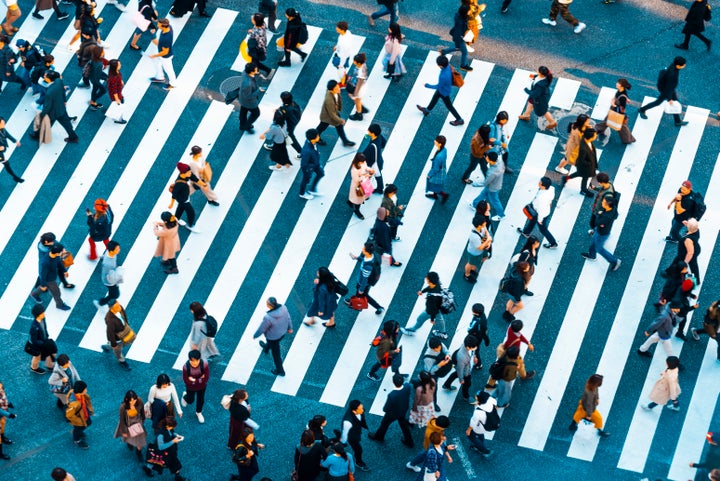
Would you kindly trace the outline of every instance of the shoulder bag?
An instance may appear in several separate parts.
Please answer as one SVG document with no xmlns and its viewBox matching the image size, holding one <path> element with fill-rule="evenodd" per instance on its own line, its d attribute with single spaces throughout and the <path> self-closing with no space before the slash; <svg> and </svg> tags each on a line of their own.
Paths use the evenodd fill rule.
<svg viewBox="0 0 720 481">
<path fill-rule="evenodd" d="M 144 433 L 144 429 L 142 425 L 142 423 L 134 423 L 136 424 L 129 425 L 128 428 L 128 432 L 130 437 L 135 437 L 140 435 Z"/>
<path fill-rule="evenodd" d="M 530 203 L 523 207 L 523 212 L 525 216 L 529 219 L 537 218 L 537 212 L 532 203 Z"/>
<path fill-rule="evenodd" d="M 141 10 L 133 12 L 131 16 L 131 20 L 134 25 L 143 32 L 145 32 L 150 24 L 150 20 L 146 19 L 142 12 L 145 8 L 149 8 L 146 4 Z"/>
<path fill-rule="evenodd" d="M 135 340 L 136 336 L 135 332 L 132 329 L 126 321 L 123 330 L 116 334 L 117 338 L 125 344 L 130 344 Z"/>
</svg>

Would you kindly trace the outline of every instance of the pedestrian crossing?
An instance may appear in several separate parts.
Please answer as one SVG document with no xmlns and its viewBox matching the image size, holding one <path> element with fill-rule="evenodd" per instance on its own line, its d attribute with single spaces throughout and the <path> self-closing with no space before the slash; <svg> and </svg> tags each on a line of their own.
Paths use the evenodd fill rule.
<svg viewBox="0 0 720 481">
<path fill-rule="evenodd" d="M 418 291 L 423 278 L 415 276 L 410 265 L 423 258 L 446 286 L 459 293 L 457 312 L 447 316 L 451 352 L 463 344 L 473 303 L 482 302 L 491 315 L 492 346 L 482 349 L 486 366 L 506 326 L 495 319 L 503 304 L 496 289 L 519 242 L 516 227 L 524 225 L 523 206 L 532 200 L 538 181 L 558 161 L 558 136 L 545 132 L 530 133 L 516 119 L 524 108 L 531 72 L 518 68 L 510 75 L 496 111 L 507 111 L 510 118 L 505 128 L 511 146 L 510 163 L 518 174 L 506 178 L 503 199 L 507 217 L 495 226 L 492 258 L 483 264 L 477 284 L 468 289 L 460 277 L 472 212 L 466 205 L 480 192 L 471 186 L 456 189 L 458 164 L 464 169 L 471 136 L 480 124 L 493 118 L 488 84 L 496 77 L 504 78 L 503 67 L 475 59 L 453 101 L 466 124 L 449 127 L 447 115 L 438 131 L 429 129 L 445 111 L 441 105 L 426 119 L 415 107 L 428 104 L 433 91 L 424 86 L 437 80 L 436 52 L 421 52 L 403 44 L 404 54 L 416 58 L 417 68 L 399 84 L 384 80 L 382 40 L 353 35 L 352 52 L 366 51 L 370 69 L 364 104 L 370 111 L 361 122 L 347 122 L 346 133 L 358 145 L 349 149 L 339 141 L 321 150 L 326 172 L 318 187 L 323 195 L 309 202 L 297 198 L 299 161 L 287 172 L 264 173 L 263 186 L 251 182 L 264 158 L 260 134 L 270 125 L 282 91 L 310 92 L 297 133 L 301 140 L 305 130 L 316 126 L 328 80 L 337 78 L 329 47 L 335 34 L 309 25 L 309 39 L 302 49 L 312 57 L 275 72 L 261 102 L 255 135 L 243 134 L 229 151 L 221 135 L 234 123 L 233 108 L 199 93 L 211 68 L 220 59 L 233 70 L 241 71 L 245 60 L 223 47 L 241 42 L 245 21 L 237 12 L 219 7 L 201 30 L 181 37 L 189 17 L 171 19 L 177 48 L 188 52 L 175 88 L 163 98 L 150 89 L 152 44 L 125 78 L 125 126 L 102 117 L 67 177 L 61 181 L 50 175 L 77 153 L 63 142 L 64 130 L 54 125 L 53 142 L 30 154 L 9 149 L 8 155 L 26 160 L 25 182 L 0 196 L 0 259 L 8 272 L 0 289 L 0 329 L 27 330 L 28 297 L 36 278 L 38 236 L 51 230 L 77 257 L 70 276 L 77 289 L 63 291 L 63 298 L 73 309 L 65 312 L 49 307 L 47 319 L 50 336 L 62 342 L 70 320 L 84 327 L 78 347 L 98 352 L 105 341 L 104 310 L 89 316 L 83 302 L 98 294 L 97 264 L 85 259 L 85 238 L 74 235 L 87 198 L 105 197 L 115 212 L 114 233 L 122 244 L 121 263 L 126 269 L 120 297 L 138 337 L 126 353 L 129 360 L 152 363 L 177 325 L 189 331 L 188 298 L 207 264 L 223 260 L 217 277 L 203 280 L 209 293 L 201 302 L 219 322 L 218 338 L 227 340 L 232 352 L 223 352 L 222 380 L 246 386 L 268 369 L 259 363 L 261 349 L 253 336 L 265 311 L 265 300 L 272 295 L 292 309 L 295 333 L 284 341 L 286 376 L 274 378 L 271 391 L 299 397 L 317 359 L 322 359 L 322 388 L 315 400 L 342 408 L 368 384 L 375 395 L 363 399 L 370 412 L 379 415 L 392 385 L 389 371 L 377 386 L 363 377 L 375 357 L 371 342 L 385 319 L 411 325 L 424 307 L 424 299 L 399 299 L 404 287 Z M 584 262 L 576 280 L 565 276 L 566 266 L 587 240 L 580 236 L 588 209 L 576 178 L 560 189 L 550 227 L 560 247 L 542 252 L 531 285 L 535 295 L 520 313 L 528 339 L 545 322 L 551 288 L 561 283 L 568 292 L 564 318 L 553 338 L 533 340 L 548 356 L 542 366 L 529 353 L 527 362 L 540 371 L 540 382 L 518 385 L 517 391 L 532 392 L 532 403 L 509 407 L 524 414 L 516 436 L 500 430 L 489 438 L 540 451 L 563 429 L 572 413 L 563 408 L 578 398 L 583 387 L 569 382 L 588 347 L 601 351 L 596 371 L 604 375 L 600 409 L 607 423 L 628 418 L 617 434 L 617 468 L 643 473 L 665 416 L 639 409 L 665 363 L 662 350 L 644 370 L 630 415 L 616 416 L 622 404 L 617 397 L 647 318 L 645 306 L 653 302 L 653 281 L 667 260 L 663 239 L 671 217 L 665 205 L 683 179 L 690 178 L 707 130 L 708 109 L 689 106 L 685 118 L 690 124 L 672 133 L 674 143 L 635 257 L 623 242 L 628 229 L 643 229 L 632 215 L 634 199 L 659 136 L 666 140 L 670 134 L 661 129 L 662 110 L 649 110 L 647 120 L 634 119 L 632 131 L 638 142 L 624 148 L 613 182 L 623 198 L 607 249 L 623 258 L 623 270 L 610 272 L 605 261 Z M 381 118 L 387 142 L 383 175 L 386 183 L 397 182 L 408 206 L 394 254 L 404 265 L 385 269 L 372 295 L 387 311 L 377 316 L 372 309 L 357 313 L 339 305 L 337 321 L 349 329 L 335 360 L 324 358 L 323 347 L 335 341 L 321 325 L 308 326 L 300 323 L 308 302 L 290 303 L 291 298 L 309 299 L 315 269 L 324 264 L 353 290 L 355 263 L 347 254 L 359 250 L 373 224 L 380 197 L 372 196 L 362 207 L 366 220 L 355 219 L 345 207 L 348 167 L 369 124 Z M 150 228 L 167 206 L 177 158 L 163 157 L 164 147 L 183 129 L 184 155 L 199 144 L 215 172 L 214 187 L 221 205 L 202 207 L 194 232 L 183 239 L 178 261 L 180 274 L 163 279 L 156 291 L 148 291 L 148 278 L 160 275 L 152 256 L 156 242 Z M 672 479 L 686 479 L 694 474 L 687 461 L 699 459 L 718 397 L 715 345 L 709 342 L 695 381 L 683 387 L 687 410 L 667 475 Z M 449 204 L 441 206 L 423 196 L 435 133 L 447 136 Z M 599 346 L 587 346 L 592 321 L 610 285 L 624 290 L 606 340 Z M 720 224 L 720 198 L 707 191 L 707 212 L 701 223 L 701 273 L 709 270 Z M 582 425 L 564 446 L 566 456 L 591 461 L 598 460 L 598 438 Z M 403 372 L 412 372 L 419 362 L 432 326 L 428 322 L 412 336 L 402 336 Z M 31 93 L 11 97 L 5 85 L 2 96 L 17 103 L 6 125 L 18 137 L 32 125 Z M 553 110 L 569 111 L 584 93 L 578 80 L 558 78 L 549 104 Z M 104 37 L 118 57 L 135 29 L 125 12 Z M 70 24 L 52 51 L 58 71 L 64 72 L 74 57 L 66 46 L 75 31 Z M 440 390 L 437 398 L 443 412 L 469 416 L 471 411 L 451 392 Z M 592 119 L 603 120 L 615 90 L 604 86 L 592 101 Z M 81 122 L 87 110 L 89 91 L 73 89 L 67 110 Z M 283 226 L 282 249 L 272 253 L 272 268 L 257 267 L 279 225 Z M 17 36 L 32 41 L 41 35 L 46 21 L 24 21 Z M 180 370 L 189 349 L 189 338 L 172 344 L 173 367 Z M 144 185 L 157 166 L 162 167 L 162 187 L 148 192 Z M 136 143 L 128 143 L 129 136 L 149 111 L 151 120 Z M 110 162 L 123 162 L 115 178 L 102 178 Z M 46 185 L 60 185 L 51 202 L 39 196 Z M 244 218 L 226 239 L 219 235 L 239 214 Z M 383 108 L 397 95 L 405 99 L 396 113 Z M 428 234 L 439 240 L 437 251 L 428 252 L 423 242 Z M 250 191 L 258 192 L 240 213 L 237 201 Z M 341 232 L 331 244 L 324 237 L 330 227 Z M 720 167 L 713 168 L 709 186 L 720 182 Z M 321 60 L 318 73 L 305 67 L 315 57 Z M 128 222 L 142 224 L 135 236 L 129 236 Z M 43 216 L 31 218 L 38 204 L 47 204 Z M 238 302 L 252 305 L 236 319 Z M 472 382 L 481 387 L 487 371 L 481 371 Z M 197 103 L 194 117 L 186 116 L 191 101 Z M 703 285 L 703 294 L 713 288 L 710 275 Z M 353 103 L 344 96 L 346 116 Z M 18 240 L 24 254 L 14 258 Z M 384 125 L 389 115 L 394 119 L 389 130 Z M 427 231 L 441 221 L 442 231 Z M 323 137 L 335 139 L 331 128 Z M 693 377 L 698 366 L 687 367 Z M 676 354 L 684 347 L 675 341 Z"/>
</svg>

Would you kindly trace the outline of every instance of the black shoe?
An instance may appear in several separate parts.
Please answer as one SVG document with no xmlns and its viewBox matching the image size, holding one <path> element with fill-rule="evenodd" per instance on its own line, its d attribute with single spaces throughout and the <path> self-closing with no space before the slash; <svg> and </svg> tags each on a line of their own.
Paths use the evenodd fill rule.
<svg viewBox="0 0 720 481">
<path fill-rule="evenodd" d="M 675 126 L 682 127 L 680 126 L 684 126 L 688 124 L 688 121 L 682 121 L 678 122 L 675 122 Z"/>
<path fill-rule="evenodd" d="M 530 297 L 534 296 L 534 293 L 533 292 L 526 289 L 523 294 L 527 296 L 531 296 Z"/>
<path fill-rule="evenodd" d="M 63 140 L 67 143 L 78 143 L 79 139 L 79 137 L 75 136 L 77 137 L 68 137 Z"/>
<path fill-rule="evenodd" d="M 473 68 L 469 65 L 463 65 L 465 66 L 461 66 L 460 69 L 466 71 L 473 71 Z"/>
<path fill-rule="evenodd" d="M 424 116 L 428 116 L 430 113 L 430 111 L 426 108 L 422 106 L 418 105 L 416 105 L 417 109 L 421 111 L 422 112 Z"/>
<path fill-rule="evenodd" d="M 292 64 L 288 61 L 281 61 L 276 64 L 280 67 L 288 67 Z"/>
<path fill-rule="evenodd" d="M 271 373 L 276 376 L 280 376 L 283 377 L 285 376 L 285 372 L 283 371 L 279 371 L 275 369 L 271 369 Z"/>
<path fill-rule="evenodd" d="M 368 472 L 370 471 L 370 469 L 366 464 L 362 463 L 363 464 L 356 462 L 355 464 L 357 468 L 359 468 L 361 471 Z"/>
<path fill-rule="evenodd" d="M 38 140 L 39 138 L 39 134 L 38 132 L 34 132 L 30 134 L 29 133 L 28 137 L 34 140 Z"/>
<path fill-rule="evenodd" d="M 361 114 L 362 113 L 369 113 L 369 109 L 368 109 L 364 106 L 362 106 Z"/>
<path fill-rule="evenodd" d="M 122 369 L 126 371 L 130 371 L 132 370 L 127 361 L 123 361 L 119 363 L 119 364 Z"/>
<path fill-rule="evenodd" d="M 637 352 L 640 356 L 651 358 L 653 357 L 651 353 L 648 351 L 641 351 L 638 347 Z"/>
<path fill-rule="evenodd" d="M 460 126 L 464 124 L 464 120 L 462 119 L 457 119 L 459 120 L 454 120 L 449 122 L 450 125 L 455 126 Z"/>
<path fill-rule="evenodd" d="M 581 252 L 581 256 L 586 259 L 591 260 L 595 260 L 596 258 L 597 257 L 593 257 L 588 253 L 584 253 L 586 252 L 582 253 Z"/>
<path fill-rule="evenodd" d="M 578 427 L 577 423 L 576 423 L 573 421 L 572 420 L 569 426 L 569 430 L 572 432 L 573 432 L 577 431 Z"/>
<path fill-rule="evenodd" d="M 66 407 L 64 403 L 59 399 L 57 399 L 56 402 L 56 407 L 59 409 L 64 410 Z"/>
<path fill-rule="evenodd" d="M 25 180 L 19 177 L 15 177 L 14 180 L 17 183 L 23 183 Z"/>
<path fill-rule="evenodd" d="M 63 20 L 68 18 L 69 16 L 69 14 L 65 12 L 60 12 L 57 16 L 57 20 Z"/>
<path fill-rule="evenodd" d="M 605 431 L 601 429 L 598 429 L 598 435 L 602 438 L 610 436 L 610 434 Z"/>
<path fill-rule="evenodd" d="M 154 474 L 151 468 L 147 466 L 142 466 L 142 468 L 147 477 L 153 477 L 154 475 Z"/>
<path fill-rule="evenodd" d="M 263 354 L 267 355 L 268 353 L 268 347 L 266 342 L 264 341 L 259 341 L 259 344 L 263 350 Z"/>
<path fill-rule="evenodd" d="M 32 15 L 33 18 L 41 20 L 45 18 L 40 14 L 37 12 L 33 12 Z"/>
<path fill-rule="evenodd" d="M 522 228 L 518 227 L 517 226 L 516 230 L 519 234 L 523 235 L 525 238 L 529 238 L 529 234 L 525 234 Z"/>
<path fill-rule="evenodd" d="M 363 120 L 363 116 L 362 113 L 356 113 L 349 116 L 349 120 L 357 121 L 361 121 Z"/>
<path fill-rule="evenodd" d="M 546 243 L 542 245 L 546 248 L 553 249 L 558 247 L 558 244 L 556 243 L 549 244 L 551 243 Z"/>
<path fill-rule="evenodd" d="M 638 113 L 641 118 L 642 119 L 646 119 L 648 118 L 644 111 L 640 110 L 639 109 Z"/>
<path fill-rule="evenodd" d="M 343 145 L 346 147 L 352 147 L 356 145 L 356 143 L 351 141 L 343 141 Z"/>
<path fill-rule="evenodd" d="M 208 204 L 215 206 L 219 206 L 220 204 L 216 201 L 208 201 Z"/>
<path fill-rule="evenodd" d="M 368 438 L 375 441 L 380 442 L 384 442 L 384 439 L 378 438 L 375 433 L 376 432 L 369 432 L 368 434 Z"/>
<path fill-rule="evenodd" d="M 675 337 L 682 340 L 682 341 L 686 341 L 687 340 L 685 335 L 683 332 L 679 331 L 677 331 L 675 335 Z"/>
<path fill-rule="evenodd" d="M 688 45 L 680 44 L 674 44 L 675 48 L 677 48 L 683 50 L 688 50 L 689 46 Z"/>
<path fill-rule="evenodd" d="M 707 51 L 710 51 L 711 50 L 712 42 L 711 40 L 708 40 L 706 44 Z"/>
<path fill-rule="evenodd" d="M 586 190 L 585 191 L 581 191 L 582 194 L 587 197 L 591 198 L 595 195 L 591 192 Z"/>
<path fill-rule="evenodd" d="M 506 166 L 505 169 L 504 174 L 507 175 L 512 175 L 516 172 L 514 170 Z"/>
</svg>

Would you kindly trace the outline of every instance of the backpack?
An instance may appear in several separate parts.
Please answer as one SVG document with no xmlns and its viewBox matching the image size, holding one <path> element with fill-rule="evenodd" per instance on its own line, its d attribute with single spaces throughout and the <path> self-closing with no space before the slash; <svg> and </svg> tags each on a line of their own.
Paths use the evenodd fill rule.
<svg viewBox="0 0 720 481">
<path fill-rule="evenodd" d="M 380 343 L 385 337 L 384 331 L 382 331 L 373 339 L 372 344 L 372 346 L 377 347 Z"/>
<path fill-rule="evenodd" d="M 302 113 L 302 111 L 297 103 L 293 101 L 293 103 L 289 105 L 283 105 L 278 109 L 285 117 L 288 129 L 292 129 L 299 123 Z"/>
<path fill-rule="evenodd" d="M 200 370 L 201 372 L 201 376 L 203 376 L 205 372 L 205 365 L 204 367 L 205 361 L 201 359 L 199 365 Z M 189 359 L 186 363 L 186 366 L 188 374 L 189 374 L 191 367 Z"/>
<path fill-rule="evenodd" d="M 372 265 L 372 269 L 368 279 L 368 284 L 371 286 L 375 286 L 379 280 L 381 273 L 381 262 L 377 255 L 373 255 Z"/>
<path fill-rule="evenodd" d="M 434 374 L 437 378 L 442 378 L 449 374 L 452 369 L 454 362 L 450 362 L 442 366 L 437 369 Z M 435 365 L 439 364 L 439 363 L 445 359 L 445 352 L 442 351 L 436 355 L 426 355 L 422 358 L 431 358 L 435 360 Z"/>
<path fill-rule="evenodd" d="M 514 267 L 514 263 L 511 263 L 508 268 L 508 270 L 505 275 L 501 280 L 499 286 L 499 291 L 504 293 L 508 293 L 511 285 L 517 277 L 517 273 Z"/>
<path fill-rule="evenodd" d="M 232 458 L 232 461 L 240 466 L 246 467 L 251 465 L 251 458 L 247 456 L 249 450 L 242 444 L 238 444 L 234 450 Z"/>
<path fill-rule="evenodd" d="M 452 365 L 457 365 L 457 356 L 458 358 L 459 349 L 456 349 L 451 355 L 451 361 Z"/>
<path fill-rule="evenodd" d="M 206 324 L 206 332 L 203 332 L 204 335 L 209 338 L 214 338 L 216 335 L 218 329 L 218 325 L 217 320 L 213 317 L 208 315 L 205 320 Z"/>
<path fill-rule="evenodd" d="M 492 411 L 486 413 L 486 420 L 483 424 L 484 429 L 489 432 L 495 431 L 499 428 L 500 424 L 500 417 L 496 409 L 493 405 Z"/>
<path fill-rule="evenodd" d="M 334 293 L 340 296 L 345 296 L 349 291 L 348 287 L 345 284 L 340 281 L 335 277 L 334 278 L 335 286 Z"/>
<path fill-rule="evenodd" d="M 304 44 L 308 41 L 309 37 L 307 26 L 305 22 L 301 22 L 299 31 L 298 32 L 298 37 L 297 41 L 300 45 Z"/>
<path fill-rule="evenodd" d="M 464 79 L 461 73 L 456 70 L 451 66 L 450 65 L 452 77 L 452 86 L 458 87 L 459 88 L 463 86 L 464 84 Z"/>
<path fill-rule="evenodd" d="M 667 73 L 667 68 L 664 68 L 659 72 L 656 86 L 659 91 L 663 91 L 665 86 L 666 79 Z"/>
<path fill-rule="evenodd" d="M 266 51 L 260 48 L 260 47 L 255 37 L 249 36 L 247 41 L 248 53 L 251 57 L 260 61 L 264 61 L 266 58 Z"/>
<path fill-rule="evenodd" d="M 504 369 L 507 363 L 507 357 L 503 356 L 492 363 L 489 369 L 489 373 L 492 379 L 496 380 L 500 380 L 503 376 Z"/>
<path fill-rule="evenodd" d="M 456 310 L 457 305 L 454 299 L 454 294 L 447 288 L 442 288 L 441 291 L 442 300 L 441 302 L 440 311 L 444 314 L 448 314 Z"/>
<path fill-rule="evenodd" d="M 693 215 L 694 218 L 699 221 L 702 217 L 706 211 L 706 206 L 703 195 L 697 191 L 693 191 L 692 198 L 694 202 Z"/>
</svg>

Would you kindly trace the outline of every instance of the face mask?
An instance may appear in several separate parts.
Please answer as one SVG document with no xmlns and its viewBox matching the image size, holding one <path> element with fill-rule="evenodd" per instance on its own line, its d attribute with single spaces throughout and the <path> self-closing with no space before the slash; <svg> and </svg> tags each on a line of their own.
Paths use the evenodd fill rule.
<svg viewBox="0 0 720 481">
<path fill-rule="evenodd" d="M 389 197 L 390 199 L 394 201 L 396 198 L 396 194 L 392 193 L 394 194 L 390 194 Z"/>
</svg>

